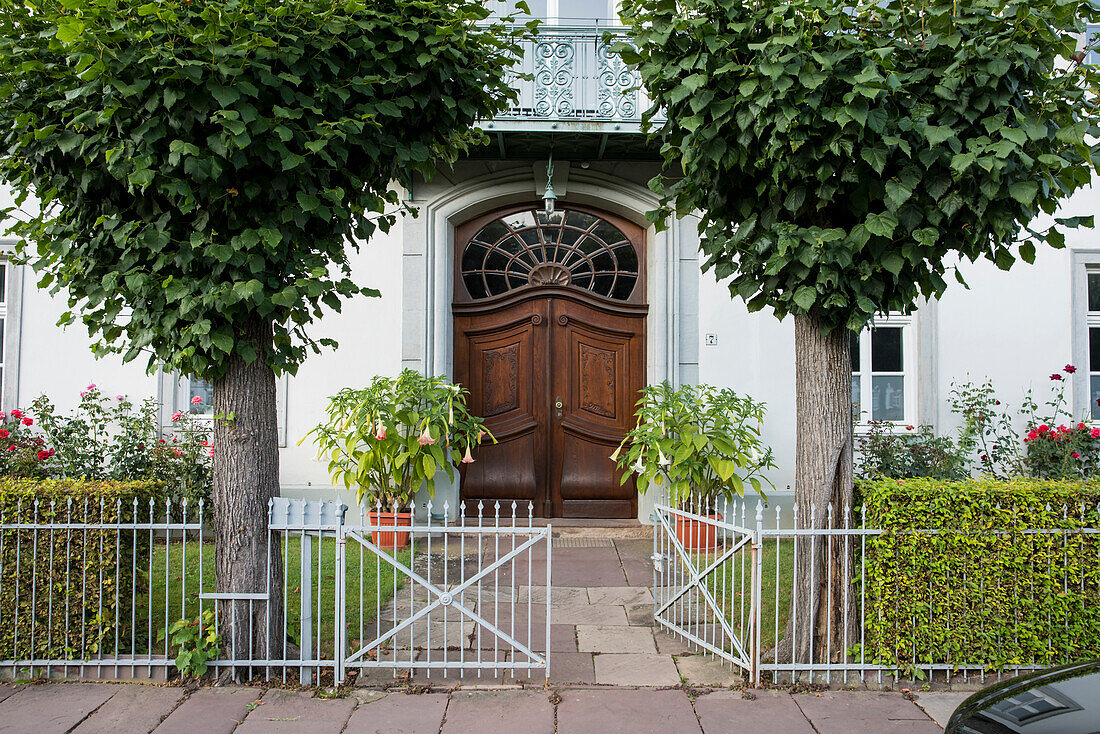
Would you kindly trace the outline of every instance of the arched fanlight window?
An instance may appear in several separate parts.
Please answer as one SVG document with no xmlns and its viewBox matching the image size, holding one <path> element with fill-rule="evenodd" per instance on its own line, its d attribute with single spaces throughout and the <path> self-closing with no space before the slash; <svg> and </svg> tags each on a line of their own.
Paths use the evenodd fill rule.
<svg viewBox="0 0 1100 734">
<path fill-rule="evenodd" d="M 639 277 L 638 253 L 625 234 L 613 224 L 595 215 L 568 209 L 549 214 L 532 208 L 491 221 L 475 234 L 464 248 L 461 260 L 463 282 L 473 299 L 489 298 L 526 286 L 552 285 L 573 287 L 616 300 L 628 300 Z"/>
</svg>

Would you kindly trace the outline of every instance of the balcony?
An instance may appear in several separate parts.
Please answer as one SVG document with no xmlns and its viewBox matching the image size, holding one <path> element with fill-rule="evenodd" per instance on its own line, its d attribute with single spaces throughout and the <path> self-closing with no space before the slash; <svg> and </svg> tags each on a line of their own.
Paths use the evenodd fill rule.
<svg viewBox="0 0 1100 734">
<path fill-rule="evenodd" d="M 484 123 L 483 128 L 489 133 L 535 132 L 596 133 L 639 133 L 642 114 L 650 104 L 640 86 L 640 78 L 610 48 L 617 41 L 626 38 L 624 28 L 543 26 L 534 40 L 525 42 L 523 57 L 518 64 L 514 85 L 519 91 L 518 101 L 510 110 Z M 610 44 L 604 41 L 604 32 L 610 32 Z M 520 79 L 520 74 L 529 75 L 529 79 Z"/>
</svg>

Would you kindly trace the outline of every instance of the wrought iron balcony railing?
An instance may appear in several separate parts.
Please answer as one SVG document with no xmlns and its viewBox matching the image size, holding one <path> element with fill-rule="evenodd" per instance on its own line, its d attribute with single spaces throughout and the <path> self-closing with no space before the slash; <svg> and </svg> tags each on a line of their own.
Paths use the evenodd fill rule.
<svg viewBox="0 0 1100 734">
<path fill-rule="evenodd" d="M 485 127 L 492 130 L 561 130 L 605 132 L 635 132 L 639 130 L 642 115 L 649 105 L 637 72 L 630 69 L 611 48 L 615 42 L 626 38 L 623 29 L 542 26 L 535 39 L 524 44 L 524 54 L 516 68 L 515 85 L 519 91 L 519 99 L 511 109 L 488 122 Z M 609 42 L 604 40 L 604 32 L 610 33 Z"/>
</svg>

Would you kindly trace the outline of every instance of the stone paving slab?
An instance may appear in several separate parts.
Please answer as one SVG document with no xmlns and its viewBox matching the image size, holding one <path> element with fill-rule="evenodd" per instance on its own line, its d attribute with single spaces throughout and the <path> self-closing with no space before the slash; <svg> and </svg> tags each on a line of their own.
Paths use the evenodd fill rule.
<svg viewBox="0 0 1100 734">
<path fill-rule="evenodd" d="M 352 699 L 320 699 L 307 692 L 290 691 L 275 689 L 266 693 L 261 703 L 249 712 L 240 726 L 235 730 L 235 734 L 271 734 L 309 732 L 313 734 L 339 734 L 347 723 L 357 703 Z"/>
<path fill-rule="evenodd" d="M 552 577 L 553 586 L 585 587 L 604 586 L 620 587 L 630 585 L 622 566 L 618 560 L 600 562 L 578 561 L 569 560 L 559 562 L 556 558 L 553 562 Z M 538 583 L 537 576 L 534 583 Z"/>
<path fill-rule="evenodd" d="M 669 633 L 662 628 L 655 627 L 653 632 L 659 653 L 673 655 L 688 654 L 692 654 L 698 651 L 679 637 Z"/>
<path fill-rule="evenodd" d="M 390 693 L 382 698 L 369 703 L 361 703 L 351 717 L 345 730 L 346 734 L 438 734 L 446 711 L 449 696 L 445 693 L 435 694 L 408 695 L 401 693 Z"/>
<path fill-rule="evenodd" d="M 558 734 L 674 734 L 699 734 L 700 728 L 688 698 L 679 690 L 590 689 L 562 691 L 557 713 Z"/>
<path fill-rule="evenodd" d="M 581 606 L 570 606 L 551 609 L 551 619 L 552 623 L 581 626 L 582 625 L 628 626 L 629 622 L 624 606 L 600 604 L 602 605 L 588 604 Z"/>
<path fill-rule="evenodd" d="M 76 726 L 120 690 L 119 684 L 75 683 L 51 685 L 30 685 L 18 691 L 0 703 L 0 732 L 33 732 L 37 734 L 64 733 Z"/>
<path fill-rule="evenodd" d="M 622 560 L 622 567 L 627 580 L 627 585 L 634 586 L 643 586 L 648 587 L 653 584 L 654 574 L 654 570 L 652 562 L 629 559 Z"/>
<path fill-rule="evenodd" d="M 955 691 L 946 692 L 921 692 L 916 697 L 916 702 L 919 707 L 942 728 L 945 728 L 951 715 L 960 704 L 973 694 L 972 690 L 959 692 Z"/>
<path fill-rule="evenodd" d="M 550 685 L 587 684 L 592 684 L 596 683 L 592 653 L 582 652 L 552 654 L 550 661 Z"/>
<path fill-rule="evenodd" d="M 757 690 L 750 693 L 755 699 L 746 699 L 741 691 L 720 691 L 699 696 L 693 704 L 704 734 L 742 734 L 746 732 L 773 732 L 777 734 L 814 734 L 815 731 L 791 696 L 783 692 Z"/>
<path fill-rule="evenodd" d="M 685 684 L 700 686 L 729 687 L 742 685 L 744 680 L 740 669 L 732 669 L 729 663 L 709 655 L 697 654 L 675 657 L 674 659 L 681 678 Z"/>
<path fill-rule="evenodd" d="M 940 727 L 914 703 L 897 694 L 864 691 L 854 692 L 830 692 L 818 694 L 798 694 L 792 697 L 819 734 L 854 734 L 858 732 L 874 732 L 878 734 L 934 734 L 941 731 Z"/>
<path fill-rule="evenodd" d="M 582 652 L 611 653 L 645 653 L 658 654 L 651 629 L 642 627 L 591 625 L 577 625 L 578 650 Z"/>
<path fill-rule="evenodd" d="M 184 688 L 134 685 L 118 686 L 118 691 L 74 730 L 78 734 L 148 734 L 171 712 L 186 694 Z"/>
<path fill-rule="evenodd" d="M 224 688 L 205 688 L 192 693 L 187 699 L 180 703 L 156 730 L 156 734 L 194 734 L 199 731 L 205 734 L 231 734 L 240 722 L 244 720 L 251 706 L 262 700 L 263 691 L 244 687 L 226 687 Z"/>
<path fill-rule="evenodd" d="M 12 684 L 0 684 L 0 702 L 11 696 L 17 689 L 17 686 Z"/>
<path fill-rule="evenodd" d="M 587 596 L 587 603 L 595 605 L 647 605 L 652 606 L 654 599 L 649 587 L 627 586 L 625 587 L 590 587 L 585 589 Z M 557 603 L 556 590 L 555 591 L 554 603 Z"/>
<path fill-rule="evenodd" d="M 546 690 L 515 690 L 511 691 L 459 691 L 452 694 L 441 734 L 517 734 L 553 734 L 555 729 L 554 722 L 554 710 Z"/>
<path fill-rule="evenodd" d="M 671 656 L 655 654 L 619 654 L 599 654 L 594 657 L 595 676 L 597 684 L 621 686 L 648 686 L 653 687 L 676 686 L 681 683 L 679 673 Z"/>
<path fill-rule="evenodd" d="M 624 606 L 629 624 L 633 626 L 641 626 L 654 627 L 655 621 L 653 611 L 653 604 L 652 602 L 645 604 L 630 605 Z"/>
</svg>

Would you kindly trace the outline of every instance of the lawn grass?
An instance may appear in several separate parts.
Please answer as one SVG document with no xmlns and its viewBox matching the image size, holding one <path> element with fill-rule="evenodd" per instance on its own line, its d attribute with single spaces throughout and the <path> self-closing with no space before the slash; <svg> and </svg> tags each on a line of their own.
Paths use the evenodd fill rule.
<svg viewBox="0 0 1100 734">
<path fill-rule="evenodd" d="M 778 638 L 783 636 L 790 611 L 793 576 L 793 539 L 773 539 L 764 540 L 762 551 L 761 590 L 761 650 L 769 650 Z M 706 583 L 709 590 L 726 613 L 727 620 L 744 645 L 747 641 L 751 599 L 750 547 L 746 544 L 733 556 L 709 574 Z M 716 560 L 715 551 L 693 554 L 696 567 L 701 571 Z M 718 556 L 723 552 L 719 545 Z M 775 595 L 778 587 L 780 595 Z"/>
<path fill-rule="evenodd" d="M 153 628 L 153 653 L 165 652 L 164 643 L 159 631 L 181 618 L 194 619 L 199 616 L 200 549 L 201 551 L 201 591 L 208 593 L 214 590 L 214 543 L 210 541 L 173 541 L 166 546 L 163 540 L 153 544 L 149 594 L 139 594 L 137 609 L 139 635 L 142 627 L 140 620 L 147 620 L 146 630 Z M 369 552 L 359 553 L 357 543 L 348 543 L 346 555 L 345 611 L 349 646 L 358 644 L 359 630 L 375 619 L 376 609 L 385 607 L 397 590 L 404 586 L 403 574 L 398 576 L 395 588 L 394 568 Z M 335 538 L 312 540 L 311 585 L 312 634 L 315 653 L 319 642 L 321 655 L 331 656 L 334 649 L 335 601 Z M 297 644 L 301 641 L 301 537 L 292 536 L 279 543 L 285 575 L 286 628 L 290 642 Z M 408 549 L 397 552 L 397 559 L 408 566 L 412 557 Z M 212 608 L 214 601 L 204 599 L 200 604 L 203 610 Z"/>
</svg>

